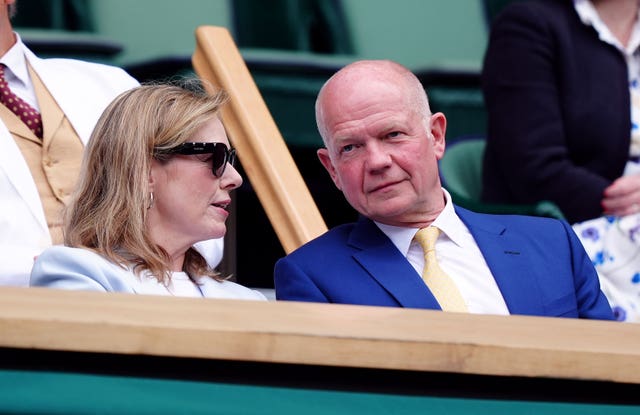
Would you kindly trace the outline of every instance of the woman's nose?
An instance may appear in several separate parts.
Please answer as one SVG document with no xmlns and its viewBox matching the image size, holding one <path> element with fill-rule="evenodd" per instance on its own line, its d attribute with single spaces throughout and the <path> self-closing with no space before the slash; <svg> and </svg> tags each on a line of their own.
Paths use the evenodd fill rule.
<svg viewBox="0 0 640 415">
<path fill-rule="evenodd" d="M 238 188 L 242 185 L 243 181 L 242 177 L 233 165 L 228 164 L 225 169 L 224 173 L 220 179 L 221 183 L 221 188 L 225 189 L 229 189 L 229 190 Z"/>
</svg>

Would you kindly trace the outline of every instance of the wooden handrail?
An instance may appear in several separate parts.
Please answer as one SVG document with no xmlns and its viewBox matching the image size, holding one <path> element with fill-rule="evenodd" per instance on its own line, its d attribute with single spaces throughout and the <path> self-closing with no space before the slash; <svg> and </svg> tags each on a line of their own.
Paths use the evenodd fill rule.
<svg viewBox="0 0 640 415">
<path fill-rule="evenodd" d="M 205 81 L 205 88 L 224 88 L 231 96 L 230 104 L 223 110 L 223 122 L 233 144 L 238 149 L 238 156 L 249 179 L 286 253 L 289 253 L 303 244 L 325 232 L 327 228 L 317 207 L 246 65 L 227 29 L 222 27 L 202 26 L 196 30 L 196 49 L 192 59 L 193 65 L 199 77 Z"/>
<path fill-rule="evenodd" d="M 5 288 L 0 288 L 0 347 L 81 352 L 88 352 L 299 364 L 506 376 L 539 377 L 621 382 L 640 384 L 640 373 L 637 369 L 640 358 L 640 325 L 624 323 L 541 317 L 476 315 L 425 310 L 326 304 L 178 298 L 122 294 L 63 291 L 41 288 Z"/>
</svg>

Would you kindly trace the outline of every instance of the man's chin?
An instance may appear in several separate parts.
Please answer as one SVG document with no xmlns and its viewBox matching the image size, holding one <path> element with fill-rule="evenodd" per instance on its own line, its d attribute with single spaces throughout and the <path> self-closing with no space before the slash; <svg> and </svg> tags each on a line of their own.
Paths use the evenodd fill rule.
<svg viewBox="0 0 640 415">
<path fill-rule="evenodd" d="M 387 206 L 385 207 L 381 207 L 377 209 L 372 209 L 365 213 L 360 211 L 360 213 L 369 218 L 377 222 L 388 224 L 391 224 L 401 222 L 400 219 L 406 211 L 406 206 L 399 207 Z"/>
</svg>

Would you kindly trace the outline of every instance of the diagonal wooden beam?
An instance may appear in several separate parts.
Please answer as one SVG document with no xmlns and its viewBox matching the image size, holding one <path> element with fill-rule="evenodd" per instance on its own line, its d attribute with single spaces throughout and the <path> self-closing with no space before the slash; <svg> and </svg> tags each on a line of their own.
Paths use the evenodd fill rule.
<svg viewBox="0 0 640 415">
<path fill-rule="evenodd" d="M 192 60 L 195 71 L 204 82 L 207 89 L 223 88 L 230 94 L 231 100 L 222 113 L 224 124 L 244 169 L 286 253 L 290 252 L 312 239 L 325 232 L 327 228 L 319 211 L 246 65 L 228 30 L 222 27 L 202 26 L 196 29 L 196 48 Z"/>
</svg>

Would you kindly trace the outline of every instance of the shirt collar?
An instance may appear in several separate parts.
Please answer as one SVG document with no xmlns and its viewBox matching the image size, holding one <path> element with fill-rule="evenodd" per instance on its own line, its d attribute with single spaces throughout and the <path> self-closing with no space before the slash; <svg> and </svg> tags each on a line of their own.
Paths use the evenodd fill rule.
<svg viewBox="0 0 640 415">
<path fill-rule="evenodd" d="M 463 222 L 457 215 L 450 194 L 443 188 L 446 200 L 446 204 L 444 209 L 431 225 L 440 228 L 441 233 L 445 235 L 458 246 L 462 246 L 464 238 L 463 236 L 467 229 Z"/>
<path fill-rule="evenodd" d="M 29 85 L 30 80 L 28 71 L 26 58 L 24 54 L 23 43 L 19 35 L 14 32 L 16 36 L 16 42 L 0 59 L 0 63 L 5 64 L 9 70 L 9 74 L 7 76 L 9 77 L 8 82 L 16 79 L 24 85 Z"/>
<path fill-rule="evenodd" d="M 595 8 L 590 0 L 574 0 L 574 7 L 583 24 L 594 27 L 601 41 L 611 44 L 624 53 L 629 54 L 633 54 L 638 47 L 640 47 L 640 11 L 639 9 L 629 42 L 628 46 L 625 48 L 611 32 L 604 22 L 602 21 Z"/>
<path fill-rule="evenodd" d="M 443 191 L 445 198 L 445 207 L 436 218 L 431 225 L 438 227 L 442 233 L 457 245 L 462 246 L 464 240 L 463 236 L 466 231 L 466 227 L 456 213 L 450 194 L 443 187 Z M 393 226 L 384 224 L 378 222 L 374 222 L 383 233 L 387 236 L 403 255 L 407 255 L 412 242 L 415 235 L 419 229 Z"/>
</svg>

